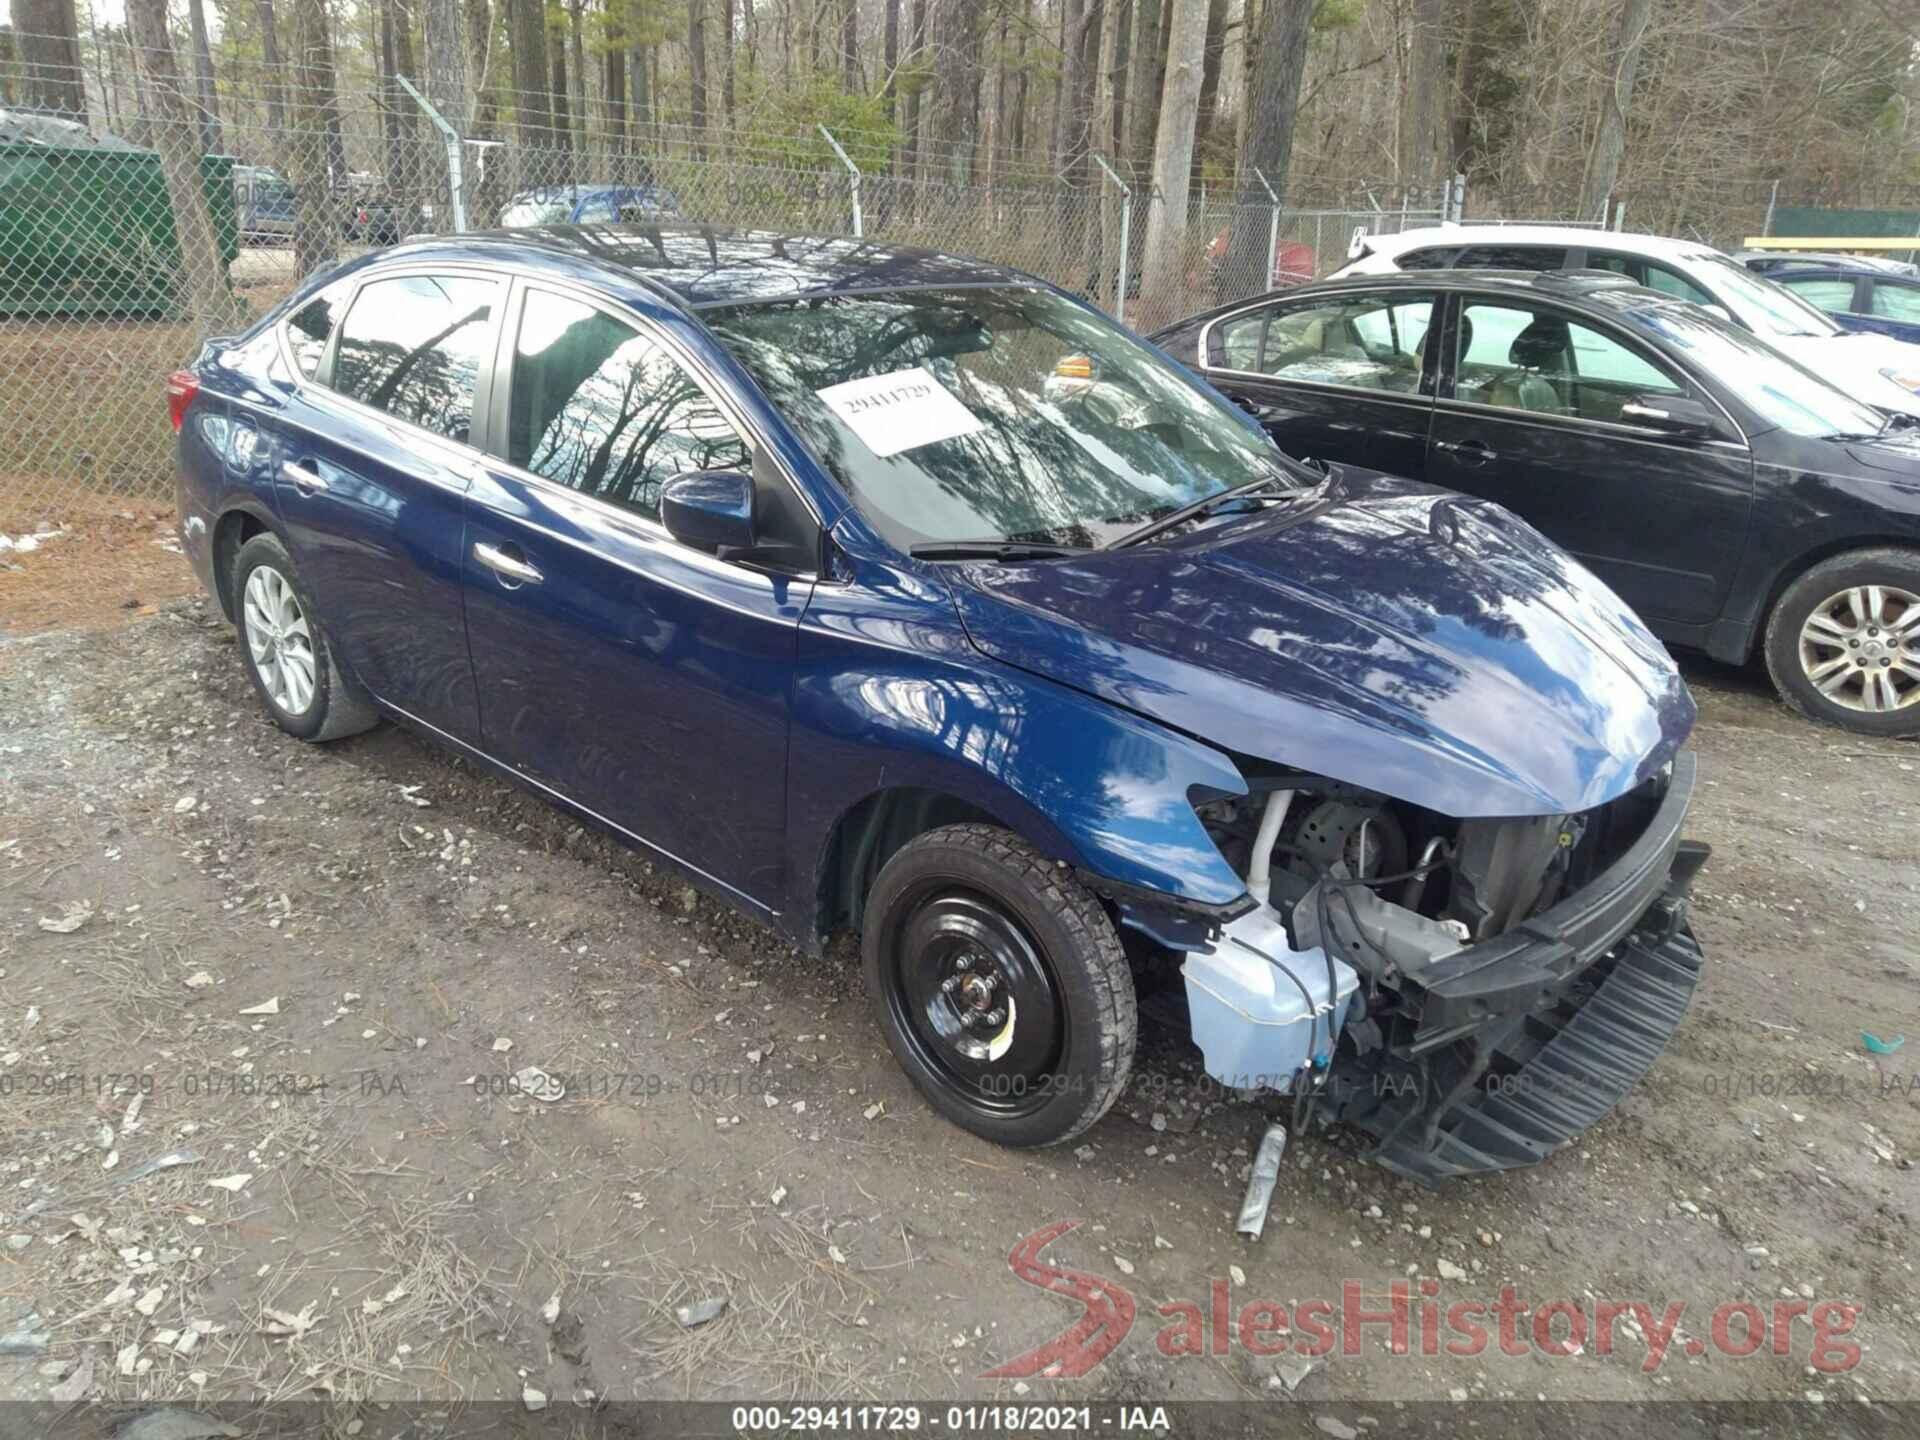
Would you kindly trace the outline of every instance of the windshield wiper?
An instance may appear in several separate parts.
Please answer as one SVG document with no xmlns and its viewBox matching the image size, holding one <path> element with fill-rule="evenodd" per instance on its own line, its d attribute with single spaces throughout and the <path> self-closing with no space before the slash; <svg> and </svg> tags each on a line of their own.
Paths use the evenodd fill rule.
<svg viewBox="0 0 1920 1440">
<path fill-rule="evenodd" d="M 1027 559 L 1054 558 L 1085 553 L 1086 547 L 1049 543 L 981 538 L 983 539 L 928 542 L 912 545 L 908 552 L 915 558 L 934 560 L 960 560 L 983 559 L 1009 562 Z"/>
<path fill-rule="evenodd" d="M 1110 550 L 1125 548 L 1167 531 L 1187 521 L 1199 518 L 1228 503 L 1288 483 L 1280 477 L 1268 476 L 1219 492 L 1178 508 L 1108 543 L 1104 548 Z"/>
</svg>

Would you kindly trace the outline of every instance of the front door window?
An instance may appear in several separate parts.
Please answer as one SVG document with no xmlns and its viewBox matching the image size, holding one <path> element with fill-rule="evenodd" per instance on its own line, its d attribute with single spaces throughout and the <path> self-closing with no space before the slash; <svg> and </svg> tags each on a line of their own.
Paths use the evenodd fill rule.
<svg viewBox="0 0 1920 1440">
<path fill-rule="evenodd" d="M 1455 398 L 1511 410 L 1622 424 L 1621 407 L 1639 395 L 1685 395 L 1687 384 L 1667 368 L 1608 335 L 1551 309 L 1492 303 L 1468 303 L 1462 311 L 1455 382 Z"/>
</svg>

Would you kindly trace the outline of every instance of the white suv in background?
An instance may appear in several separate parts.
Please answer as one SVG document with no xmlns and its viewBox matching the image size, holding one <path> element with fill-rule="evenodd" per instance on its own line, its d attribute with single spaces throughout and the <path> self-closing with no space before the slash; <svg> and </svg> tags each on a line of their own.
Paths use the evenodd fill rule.
<svg viewBox="0 0 1920 1440">
<path fill-rule="evenodd" d="M 1712 306 L 1807 369 L 1879 409 L 1920 414 L 1920 347 L 1882 335 L 1848 332 L 1815 307 L 1707 245 L 1652 236 L 1589 229 L 1504 225 L 1447 225 L 1392 234 L 1356 236 L 1351 261 L 1332 278 L 1427 269 L 1569 270 L 1598 269 L 1624 274 L 1654 290 Z"/>
</svg>

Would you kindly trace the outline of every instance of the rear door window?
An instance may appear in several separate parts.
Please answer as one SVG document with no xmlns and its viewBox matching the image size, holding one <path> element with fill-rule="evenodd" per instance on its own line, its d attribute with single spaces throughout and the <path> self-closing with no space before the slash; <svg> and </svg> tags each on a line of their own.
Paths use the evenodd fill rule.
<svg viewBox="0 0 1920 1440">
<path fill-rule="evenodd" d="M 1457 269 L 1491 269 L 1532 271 L 1557 270 L 1564 267 L 1567 254 L 1566 248 L 1517 244 L 1467 246 L 1454 264 Z"/>
<path fill-rule="evenodd" d="M 1804 277 L 1782 276 L 1778 282 L 1795 294 L 1824 311 L 1831 313 L 1851 311 L 1854 305 L 1855 281 L 1852 277 Z"/>
<path fill-rule="evenodd" d="M 1420 390 L 1426 336 L 1433 310 L 1432 294 L 1396 293 L 1388 296 L 1368 295 L 1277 307 L 1271 312 L 1258 369 L 1280 380 L 1336 385 L 1411 396 Z"/>
<path fill-rule="evenodd" d="M 452 275 L 416 275 L 372 281 L 363 287 L 343 323 L 331 375 L 331 386 L 340 393 L 435 433 L 463 443 L 469 443 L 480 368 L 492 359 L 495 329 L 503 288 L 499 281 Z"/>
<path fill-rule="evenodd" d="M 1873 286 L 1871 314 L 1888 319 L 1908 323 L 1920 324 L 1920 284 L 1883 280 L 1876 280 Z"/>
</svg>

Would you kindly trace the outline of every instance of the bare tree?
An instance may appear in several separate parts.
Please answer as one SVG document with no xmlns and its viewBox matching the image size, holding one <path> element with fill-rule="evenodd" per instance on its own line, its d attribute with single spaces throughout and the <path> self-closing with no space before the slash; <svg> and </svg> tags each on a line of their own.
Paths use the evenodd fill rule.
<svg viewBox="0 0 1920 1440">
<path fill-rule="evenodd" d="M 84 121 L 88 116 L 73 0 L 12 0 L 11 13 L 16 53 L 24 72 L 23 101 L 26 105 Z"/>
<path fill-rule="evenodd" d="M 338 106 L 325 0 L 293 0 L 292 100 L 291 109 L 292 133 L 285 148 L 286 168 L 295 193 L 294 245 L 297 270 L 304 276 L 332 260 L 337 253 L 339 230 L 331 189 L 334 172 L 333 147 L 338 125 Z M 164 4 L 164 0 L 145 0 L 151 4 Z"/>
<path fill-rule="evenodd" d="M 690 104 L 690 123 L 695 136 L 696 152 L 705 154 L 707 115 L 707 74 L 705 41 L 707 0 L 689 0 L 688 11 L 687 46 L 691 97 Z"/>
<path fill-rule="evenodd" d="M 858 55 L 858 0 L 842 0 L 842 20 L 840 44 L 843 90 L 849 94 L 858 94 L 863 87 Z"/>
<path fill-rule="evenodd" d="M 524 189 L 547 181 L 541 161 L 542 148 L 553 144 L 544 0 L 503 0 L 509 7 L 512 99 L 520 175 L 519 184 Z"/>
<path fill-rule="evenodd" d="M 1166 319 L 1185 309 L 1185 266 L 1192 156 L 1204 56 L 1208 0 L 1173 0 L 1166 64 L 1152 170 L 1157 191 L 1148 206 L 1144 266 L 1143 323 Z"/>
<path fill-rule="evenodd" d="M 196 110 L 179 70 L 168 29 L 165 0 L 127 0 L 127 14 L 155 112 L 154 139 L 166 183 L 180 255 L 182 289 L 197 330 L 204 335 L 222 333 L 242 317 L 229 287 L 225 260 L 209 207 L 198 139 Z"/>
<path fill-rule="evenodd" d="M 1314 0 L 1266 0 L 1259 33 L 1248 53 L 1247 71 L 1250 77 L 1247 114 L 1238 165 L 1239 183 L 1247 189 L 1257 183 L 1256 170 L 1277 193 L 1286 194 Z M 1239 282 L 1266 288 L 1274 257 L 1267 253 L 1270 232 L 1268 218 L 1258 207 L 1236 206 L 1223 273 Z"/>
<path fill-rule="evenodd" d="M 1445 110 L 1449 86 L 1446 22 L 1447 0 L 1413 0 L 1408 10 L 1407 85 L 1401 129 L 1399 165 L 1402 183 L 1423 187 L 1434 186 L 1443 175 L 1449 131 Z"/>
<path fill-rule="evenodd" d="M 1151 175 L 1166 60 L 1166 13 L 1173 0 L 1136 0 L 1135 31 L 1131 52 L 1128 88 L 1130 112 L 1127 127 L 1129 154 L 1138 175 Z"/>
<path fill-rule="evenodd" d="M 735 78 L 735 48 L 736 0 L 721 0 L 720 60 L 721 76 L 721 102 L 724 122 L 730 130 L 733 123 L 736 101 Z M 752 0 L 747 0 L 748 14 L 752 13 Z"/>
<path fill-rule="evenodd" d="M 911 183 L 919 177 L 920 139 L 923 102 L 918 75 L 905 94 L 902 119 L 902 142 L 896 157 L 896 174 Z M 927 0 L 912 0 L 908 41 L 903 64 L 917 64 L 922 58 L 927 36 Z"/>
<path fill-rule="evenodd" d="M 262 54 L 262 85 L 268 126 L 277 139 L 286 129 L 285 77 L 278 43 L 273 0 L 257 0 L 257 13 Z"/>
<path fill-rule="evenodd" d="M 899 43 L 900 0 L 885 0 L 883 28 L 883 58 L 884 78 L 882 96 L 888 121 L 892 121 L 896 115 L 897 81 L 896 71 L 900 60 Z"/>
<path fill-rule="evenodd" d="M 1589 154 L 1582 183 L 1579 216 L 1604 219 L 1625 152 L 1627 118 L 1632 105 L 1636 74 L 1651 15 L 1652 0 L 1621 0 L 1615 42 L 1610 57 L 1608 84 L 1603 93 L 1599 124 Z"/>
<path fill-rule="evenodd" d="M 985 9 L 974 0 L 940 0 L 933 18 L 932 37 L 934 70 L 929 118 L 931 132 L 945 149 L 946 178 L 957 185 L 971 182 L 979 124 L 980 58 Z"/>
<path fill-rule="evenodd" d="M 210 47 L 204 0 L 188 0 L 189 20 L 193 49 L 193 63 L 202 149 L 207 154 L 221 153 L 223 147 L 217 89 Z"/>
</svg>

